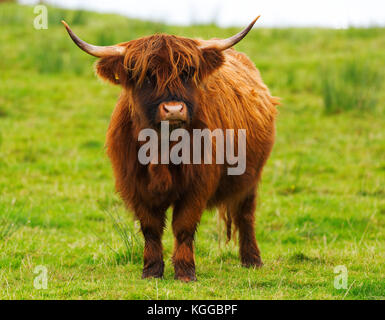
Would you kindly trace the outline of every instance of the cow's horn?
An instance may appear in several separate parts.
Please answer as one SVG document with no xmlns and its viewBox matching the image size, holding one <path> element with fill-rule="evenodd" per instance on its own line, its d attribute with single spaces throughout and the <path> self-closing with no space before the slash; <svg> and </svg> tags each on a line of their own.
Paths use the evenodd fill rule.
<svg viewBox="0 0 385 320">
<path fill-rule="evenodd" d="M 109 56 L 124 56 L 126 51 L 126 48 L 121 46 L 97 46 L 89 44 L 79 38 L 70 28 L 66 22 L 62 20 L 63 21 L 61 21 L 67 30 L 68 33 L 76 45 L 81 49 L 89 54 L 99 58 Z"/>
<path fill-rule="evenodd" d="M 202 41 L 201 45 L 198 47 L 201 49 L 214 49 L 221 50 L 219 51 L 225 50 L 233 46 L 242 40 L 248 33 L 252 28 L 257 20 L 258 20 L 260 16 L 259 16 L 253 20 L 247 27 L 237 34 L 227 39 L 209 40 Z"/>
</svg>

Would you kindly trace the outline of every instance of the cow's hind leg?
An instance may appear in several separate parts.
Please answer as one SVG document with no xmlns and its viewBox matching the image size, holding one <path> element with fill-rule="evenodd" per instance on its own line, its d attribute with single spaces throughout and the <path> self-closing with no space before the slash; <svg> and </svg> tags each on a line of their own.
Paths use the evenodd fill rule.
<svg viewBox="0 0 385 320">
<path fill-rule="evenodd" d="M 247 196 L 235 206 L 231 206 L 232 214 L 233 221 L 238 231 L 239 237 L 239 246 L 241 262 L 243 266 L 248 267 L 261 267 L 263 264 L 260 255 L 260 251 L 258 247 L 255 235 L 255 218 L 256 200 L 256 196 L 253 192 Z"/>
<path fill-rule="evenodd" d="M 142 278 L 151 278 L 149 277 L 159 278 L 163 276 L 164 269 L 163 252 L 161 240 L 165 224 L 165 210 L 161 209 L 149 209 L 141 207 L 136 209 L 136 215 L 139 219 L 145 242 L 144 249 L 144 264 Z"/>
<path fill-rule="evenodd" d="M 174 208 L 172 226 L 175 239 L 174 251 L 172 259 L 175 271 L 175 279 L 187 282 L 196 280 L 195 270 L 194 247 L 193 249 L 194 236 L 197 226 L 200 220 L 203 208 L 197 207 L 192 204 L 188 205 L 186 202 L 176 204 Z"/>
</svg>

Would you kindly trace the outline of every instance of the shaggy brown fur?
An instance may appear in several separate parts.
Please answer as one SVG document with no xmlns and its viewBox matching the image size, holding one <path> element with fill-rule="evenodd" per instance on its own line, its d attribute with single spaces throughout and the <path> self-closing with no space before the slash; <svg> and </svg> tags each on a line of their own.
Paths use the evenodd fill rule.
<svg viewBox="0 0 385 320">
<path fill-rule="evenodd" d="M 162 277 L 164 267 L 161 238 L 165 224 L 165 211 L 171 206 L 173 210 L 172 226 L 175 239 L 173 259 L 176 278 L 185 281 L 196 280 L 193 247 L 194 235 L 204 209 L 210 207 L 220 207 L 229 229 L 233 223 L 239 234 L 240 254 L 242 265 L 260 267 L 262 263 L 255 236 L 254 225 L 257 186 L 264 165 L 274 144 L 277 99 L 272 96 L 262 80 L 258 71 L 247 56 L 232 49 L 223 51 L 197 48 L 201 41 L 174 36 L 159 34 L 120 44 L 127 47 L 125 57 L 102 57 L 97 64 L 97 72 L 99 76 L 123 87 L 121 96 L 113 113 L 107 135 L 107 151 L 112 163 L 116 180 L 116 188 L 127 206 L 134 211 L 136 217 L 140 222 L 145 241 L 143 277 Z M 246 155 L 246 172 L 239 176 L 227 175 L 227 164 L 141 165 L 138 161 L 138 151 L 142 143 L 137 141 L 140 129 L 154 126 L 154 113 L 159 102 L 168 100 L 185 101 L 190 106 L 191 120 L 186 127 L 189 131 L 194 128 L 223 129 L 246 129 L 247 140 Z"/>
</svg>

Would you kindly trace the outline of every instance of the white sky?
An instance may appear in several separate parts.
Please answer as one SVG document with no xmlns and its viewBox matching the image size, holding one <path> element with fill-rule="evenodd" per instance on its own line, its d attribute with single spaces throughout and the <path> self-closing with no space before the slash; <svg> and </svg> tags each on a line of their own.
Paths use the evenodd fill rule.
<svg viewBox="0 0 385 320">
<path fill-rule="evenodd" d="M 261 17 L 257 27 L 316 26 L 338 28 L 345 28 L 349 26 L 385 26 L 385 0 L 46 0 L 45 2 L 67 8 L 79 8 L 102 12 L 118 13 L 126 16 L 158 21 L 173 24 L 185 25 L 195 23 L 209 23 L 213 22 L 221 26 L 244 26 L 260 13 Z M 39 2 L 35 0 L 20 0 L 19 3 L 32 4 Z"/>
</svg>

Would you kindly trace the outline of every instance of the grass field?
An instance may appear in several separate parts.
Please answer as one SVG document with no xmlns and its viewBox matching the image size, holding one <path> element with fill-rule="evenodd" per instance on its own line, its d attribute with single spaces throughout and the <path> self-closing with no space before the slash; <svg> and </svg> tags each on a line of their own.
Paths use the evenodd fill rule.
<svg viewBox="0 0 385 320">
<path fill-rule="evenodd" d="M 33 8 L 10 4 L 0 4 L 0 299 L 385 299 L 385 89 L 382 79 L 385 68 L 385 29 L 270 29 L 256 28 L 236 47 L 252 58 L 273 94 L 282 98 L 277 127 L 276 145 L 265 169 L 260 190 L 256 232 L 265 265 L 260 271 L 240 267 L 237 246 L 232 242 L 225 246 L 215 212 L 205 212 L 196 239 L 197 282 L 186 284 L 174 280 L 171 259 L 173 240 L 169 222 L 164 239 L 166 270 L 163 280 L 141 280 L 143 242 L 137 226 L 114 192 L 112 172 L 104 148 L 105 132 L 120 89 L 96 80 L 93 69 L 94 60 L 73 45 L 60 22 L 63 17 L 84 40 L 101 45 L 111 44 L 159 32 L 202 38 L 227 37 L 240 29 L 220 29 L 214 26 L 176 27 L 81 11 L 75 12 L 49 8 L 49 29 L 35 31 Z M 348 272 L 348 289 L 336 289 L 334 267 L 345 265 Z M 39 290 L 34 287 L 36 266 L 44 266 L 48 272 L 48 288 Z M 361 80 L 366 71 L 371 82 Z"/>
</svg>

